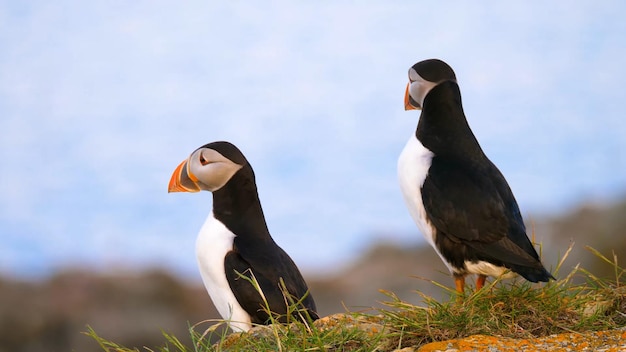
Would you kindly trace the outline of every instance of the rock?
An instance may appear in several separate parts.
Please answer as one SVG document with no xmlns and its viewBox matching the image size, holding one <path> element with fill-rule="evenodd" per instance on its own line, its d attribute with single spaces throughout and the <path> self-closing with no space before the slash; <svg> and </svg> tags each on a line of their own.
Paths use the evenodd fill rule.
<svg viewBox="0 0 626 352">
<path fill-rule="evenodd" d="M 344 313 L 339 313 L 321 318 L 313 323 L 315 326 L 322 330 L 334 328 L 338 325 L 343 326 L 346 330 L 357 328 L 370 336 L 374 336 L 386 332 L 385 327 L 379 322 L 382 322 L 382 316 L 354 316 Z"/>
<path fill-rule="evenodd" d="M 521 351 L 608 351 L 626 351 L 626 329 L 622 328 L 617 330 L 593 332 L 573 333 L 568 333 L 529 339 L 518 339 L 478 335 L 448 341 L 434 342 L 422 346 L 416 351 L 421 352 L 445 352 L 468 351 L 508 352 Z"/>
<path fill-rule="evenodd" d="M 347 330 L 358 329 L 366 333 L 369 338 L 380 338 L 374 351 L 411 352 L 449 352 L 472 351 L 504 352 L 525 351 L 616 351 L 626 351 L 626 328 L 616 329 L 618 330 L 560 334 L 528 339 L 520 339 L 504 337 L 477 335 L 451 340 L 434 342 L 419 346 L 410 346 L 399 349 L 390 348 L 391 341 L 383 337 L 389 331 L 383 324 L 383 316 L 354 316 L 348 313 L 340 313 L 324 317 L 314 322 L 314 326 L 321 331 L 339 328 Z M 227 337 L 218 350 L 227 350 L 242 336 L 253 339 L 267 337 L 273 335 L 273 326 L 258 326 L 245 333 L 234 333 Z M 294 324 L 287 326 L 282 326 L 279 328 L 293 329 L 297 328 Z"/>
<path fill-rule="evenodd" d="M 313 322 L 313 326 L 322 331 L 340 328 L 343 330 L 348 330 L 357 329 L 364 332 L 368 338 L 375 338 L 387 332 L 386 328 L 381 324 L 382 320 L 382 316 L 363 316 L 365 315 L 354 316 L 348 313 L 339 313 L 324 317 Z M 214 345 L 215 350 L 228 350 L 236 344 L 240 338 L 253 339 L 266 338 L 272 336 L 275 328 L 282 329 L 301 329 L 293 323 L 288 325 L 266 325 L 256 326 L 244 333 L 231 333 L 225 340 Z M 381 339 L 381 346 L 387 343 L 386 339 Z M 413 352 L 414 350 L 408 350 L 404 349 L 403 352 Z"/>
</svg>

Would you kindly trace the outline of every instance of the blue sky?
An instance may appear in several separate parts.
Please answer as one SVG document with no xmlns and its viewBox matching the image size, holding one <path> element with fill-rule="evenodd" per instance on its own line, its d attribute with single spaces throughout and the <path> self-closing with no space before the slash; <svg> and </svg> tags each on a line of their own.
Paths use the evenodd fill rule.
<svg viewBox="0 0 626 352">
<path fill-rule="evenodd" d="M 462 90 L 466 115 L 484 150 L 505 174 L 525 215 L 562 212 L 582 200 L 603 201 L 626 193 L 626 118 L 622 106 L 626 98 L 626 3 L 620 1 L 520 2 L 385 2 L 363 1 L 268 2 L 148 1 L 0 1 L 0 274 L 41 276 L 70 265 L 106 270 L 157 265 L 196 278 L 194 247 L 196 234 L 211 208 L 211 194 L 168 194 L 166 190 L 172 170 L 198 146 L 217 140 L 228 140 L 239 146 L 254 167 L 268 225 L 276 241 L 308 272 L 331 270 L 356 257 L 373 239 L 411 244 L 423 242 L 403 203 L 396 177 L 396 159 L 417 124 L 418 113 L 402 110 L 408 67 L 420 60 L 437 56 L 454 67 Z"/>
</svg>

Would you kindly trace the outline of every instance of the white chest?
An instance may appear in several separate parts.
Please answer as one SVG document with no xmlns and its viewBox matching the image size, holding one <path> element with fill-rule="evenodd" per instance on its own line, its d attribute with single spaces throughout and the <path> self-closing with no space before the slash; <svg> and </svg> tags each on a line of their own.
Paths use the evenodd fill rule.
<svg viewBox="0 0 626 352">
<path fill-rule="evenodd" d="M 248 331 L 251 327 L 251 323 L 250 318 L 237 301 L 229 285 L 225 275 L 224 258 L 226 254 L 233 248 L 233 242 L 235 235 L 230 231 L 220 222 L 214 218 L 213 213 L 211 213 L 202 227 L 198 235 L 196 243 L 196 255 L 202 280 L 215 306 L 223 319 L 229 321 L 229 326 L 235 331 Z"/>
<path fill-rule="evenodd" d="M 422 198 L 421 190 L 428 173 L 434 154 L 420 143 L 416 136 L 412 135 L 399 157 L 398 164 L 398 174 L 401 190 L 406 204 L 411 216 L 419 229 L 427 241 L 435 250 L 442 259 L 443 258 L 437 249 L 434 239 L 435 230 L 427 217 Z M 447 264 L 447 261 L 443 260 Z"/>
</svg>

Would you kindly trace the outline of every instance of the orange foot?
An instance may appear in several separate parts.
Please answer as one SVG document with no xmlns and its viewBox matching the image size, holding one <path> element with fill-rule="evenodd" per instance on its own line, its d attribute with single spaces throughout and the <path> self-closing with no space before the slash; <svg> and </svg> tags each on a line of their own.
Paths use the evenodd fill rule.
<svg viewBox="0 0 626 352">
<path fill-rule="evenodd" d="M 479 274 L 476 281 L 476 291 L 480 290 L 484 285 L 486 280 L 486 276 L 481 274 Z"/>
<path fill-rule="evenodd" d="M 454 278 L 455 282 L 456 290 L 459 294 L 463 294 L 464 293 L 464 289 L 465 281 L 464 275 L 455 275 Z"/>
</svg>

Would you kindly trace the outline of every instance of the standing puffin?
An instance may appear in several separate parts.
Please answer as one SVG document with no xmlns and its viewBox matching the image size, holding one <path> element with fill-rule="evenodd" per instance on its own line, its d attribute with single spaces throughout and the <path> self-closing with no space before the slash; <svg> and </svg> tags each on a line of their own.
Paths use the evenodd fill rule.
<svg viewBox="0 0 626 352">
<path fill-rule="evenodd" d="M 466 274 L 477 274 L 476 289 L 483 288 L 487 276 L 513 277 L 517 274 L 532 282 L 546 282 L 553 278 L 542 264 L 537 253 L 528 237 L 518 205 L 505 178 L 494 164 L 485 155 L 470 128 L 463 111 L 460 91 L 453 69 L 441 60 L 431 59 L 416 63 L 409 70 L 409 81 L 405 95 L 405 110 L 422 109 L 416 132 L 410 138 L 399 158 L 398 171 L 402 193 L 410 213 L 422 233 L 449 269 L 455 280 L 456 291 L 463 294 Z"/>
<path fill-rule="evenodd" d="M 268 230 L 258 195 L 253 169 L 239 149 L 231 143 L 220 141 L 207 144 L 196 150 L 176 168 L 169 183 L 168 192 L 197 192 L 203 190 L 213 192 L 213 209 L 199 232 L 196 244 L 196 255 L 203 282 L 217 310 L 233 331 L 247 331 L 255 324 L 268 324 L 270 319 L 261 295 L 243 275 L 256 280 L 271 311 L 280 322 L 286 322 L 290 319 L 318 319 L 315 303 L 299 270 L 288 254 L 275 243 Z M 288 305 L 301 300 L 301 308 L 288 317 Z M 281 289 L 283 282 L 288 294 L 286 298 Z"/>
</svg>

